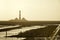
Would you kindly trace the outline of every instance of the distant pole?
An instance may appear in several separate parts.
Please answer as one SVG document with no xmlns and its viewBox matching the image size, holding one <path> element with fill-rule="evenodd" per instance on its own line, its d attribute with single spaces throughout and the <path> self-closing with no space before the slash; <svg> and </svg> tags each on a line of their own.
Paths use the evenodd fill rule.
<svg viewBox="0 0 60 40">
<path fill-rule="evenodd" d="M 6 38 L 7 36 L 7 30 L 6 32 Z"/>
<path fill-rule="evenodd" d="M 21 20 L 21 10 L 19 10 L 19 20 Z"/>
</svg>

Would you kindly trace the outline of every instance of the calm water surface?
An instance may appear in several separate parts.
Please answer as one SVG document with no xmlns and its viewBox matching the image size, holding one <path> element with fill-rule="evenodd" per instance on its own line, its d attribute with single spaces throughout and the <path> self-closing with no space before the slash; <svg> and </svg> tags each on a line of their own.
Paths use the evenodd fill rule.
<svg viewBox="0 0 60 40">
<path fill-rule="evenodd" d="M 8 36 L 15 35 L 16 35 L 21 32 L 25 32 L 33 29 L 43 28 L 47 26 L 32 26 L 30 27 L 23 27 L 19 29 L 16 29 L 8 31 L 7 34 Z M 6 36 L 6 32 L 0 32 L 0 40 L 18 40 L 16 39 L 21 40 L 25 39 L 23 38 L 7 38 L 3 37 Z M 15 26 L 8 26 L 0 27 L 0 29 L 8 28 L 17 27 L 19 26 L 17 25 Z"/>
</svg>

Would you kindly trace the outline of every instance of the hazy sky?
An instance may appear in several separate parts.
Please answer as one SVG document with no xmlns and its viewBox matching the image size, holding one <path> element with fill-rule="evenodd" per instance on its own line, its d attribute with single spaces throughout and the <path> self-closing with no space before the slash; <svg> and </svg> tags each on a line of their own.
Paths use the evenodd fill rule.
<svg viewBox="0 0 60 40">
<path fill-rule="evenodd" d="M 21 12 L 22 16 L 23 17 L 24 17 L 28 20 L 57 20 L 58 21 L 59 20 L 60 22 L 60 0 L 0 0 L 0 20 L 8 20 L 13 19 L 19 16 L 19 10 L 21 10 L 22 14 Z"/>
</svg>

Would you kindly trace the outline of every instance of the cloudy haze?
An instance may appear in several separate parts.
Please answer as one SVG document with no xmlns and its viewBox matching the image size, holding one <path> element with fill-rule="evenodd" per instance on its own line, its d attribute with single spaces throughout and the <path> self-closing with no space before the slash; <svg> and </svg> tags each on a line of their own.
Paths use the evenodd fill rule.
<svg viewBox="0 0 60 40">
<path fill-rule="evenodd" d="M 8 20 L 13 19 L 17 17 L 18 19 L 19 14 L 19 10 L 21 10 L 22 14 L 21 12 L 22 16 L 23 17 L 24 17 L 28 20 L 56 20 L 56 21 L 60 20 L 60 0 L 0 0 L 0 20 Z"/>
</svg>

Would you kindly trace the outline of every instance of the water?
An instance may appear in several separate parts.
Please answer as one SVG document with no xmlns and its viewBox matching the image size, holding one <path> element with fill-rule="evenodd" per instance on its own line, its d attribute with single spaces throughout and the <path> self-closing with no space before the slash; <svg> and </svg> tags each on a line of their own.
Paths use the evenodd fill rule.
<svg viewBox="0 0 60 40">
<path fill-rule="evenodd" d="M 32 26 L 30 27 L 23 27 L 19 29 L 15 29 L 7 32 L 7 36 L 16 35 L 21 32 L 25 32 L 33 29 L 43 28 L 47 26 Z M 6 36 L 6 32 L 0 32 L 0 40 L 22 40 L 26 38 L 15 38 L 17 37 L 13 38 L 8 38 L 10 37 L 6 38 L 3 36 Z M 16 27 L 20 26 L 18 25 L 14 26 L 8 26 L 0 27 L 0 29 L 9 28 Z"/>
</svg>

